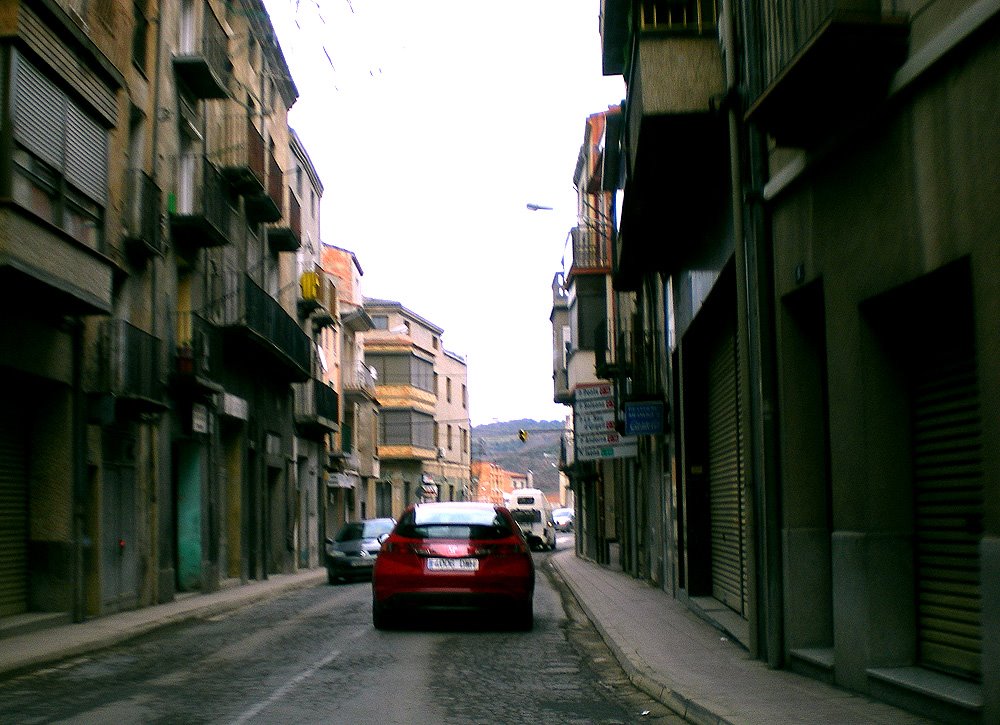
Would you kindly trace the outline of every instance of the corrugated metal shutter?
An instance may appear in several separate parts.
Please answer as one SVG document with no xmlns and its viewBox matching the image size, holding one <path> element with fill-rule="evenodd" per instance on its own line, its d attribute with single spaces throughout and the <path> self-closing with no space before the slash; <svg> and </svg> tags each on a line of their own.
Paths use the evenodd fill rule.
<svg viewBox="0 0 1000 725">
<path fill-rule="evenodd" d="M 88 197 L 105 206 L 108 172 L 108 131 L 76 106 L 64 92 L 22 56 L 17 56 L 17 76 L 14 106 L 14 133 L 16 140 L 42 159 L 64 173 L 67 180 Z"/>
<path fill-rule="evenodd" d="M 709 364 L 709 401 L 708 422 L 712 587 L 713 597 L 740 614 L 746 616 L 746 574 L 744 490 L 744 480 L 742 459 L 735 335 L 729 330 L 710 353 Z"/>
<path fill-rule="evenodd" d="M 108 166 L 108 135 L 104 128 L 71 104 L 68 103 L 66 133 L 66 179 L 90 198 L 104 205 L 107 186 Z"/>
<path fill-rule="evenodd" d="M 6 403 L 0 407 L 0 616 L 9 616 L 27 612 L 27 465 L 26 438 L 23 432 L 24 424 L 19 406 Z"/>
<path fill-rule="evenodd" d="M 14 124 L 13 129 L 15 139 L 40 158 L 57 168 L 62 166 L 65 95 L 47 78 L 21 55 L 15 54 L 16 64 L 16 82 L 13 102 Z"/>
<path fill-rule="evenodd" d="M 978 681 L 981 676 L 981 607 L 979 545 L 983 522 L 983 485 L 981 423 L 975 356 L 970 345 L 955 346 L 942 344 L 948 352 L 928 362 L 926 352 L 917 359 L 923 362 L 913 373 L 913 438 L 918 634 L 920 664 Z"/>
</svg>

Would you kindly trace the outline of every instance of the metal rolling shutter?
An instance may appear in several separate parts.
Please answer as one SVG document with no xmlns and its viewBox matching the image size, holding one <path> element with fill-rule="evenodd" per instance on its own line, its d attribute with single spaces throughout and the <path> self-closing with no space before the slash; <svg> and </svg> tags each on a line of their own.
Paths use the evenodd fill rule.
<svg viewBox="0 0 1000 725">
<path fill-rule="evenodd" d="M 730 329 L 711 353 L 709 361 L 709 401 L 708 422 L 712 584 L 712 596 L 744 617 L 746 613 L 746 593 L 744 485 L 739 418 L 735 336 Z"/>
<path fill-rule="evenodd" d="M 981 678 L 981 609 L 979 545 L 983 518 L 983 486 L 981 425 L 975 357 L 970 344 L 960 347 L 941 345 L 952 351 L 913 370 L 913 444 L 918 648 L 920 664 L 974 680 Z"/>
<path fill-rule="evenodd" d="M 6 404 L 0 407 L 0 616 L 9 616 L 27 612 L 27 467 L 26 440 L 23 432 L 24 422 L 19 413 L 19 406 Z"/>
</svg>

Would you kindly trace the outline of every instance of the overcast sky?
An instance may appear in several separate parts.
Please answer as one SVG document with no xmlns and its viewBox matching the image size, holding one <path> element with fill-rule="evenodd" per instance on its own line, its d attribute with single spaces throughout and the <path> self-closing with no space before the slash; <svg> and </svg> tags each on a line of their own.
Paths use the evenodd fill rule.
<svg viewBox="0 0 1000 725">
<path fill-rule="evenodd" d="M 561 266 L 568 231 L 576 219 L 572 178 L 587 116 L 620 102 L 625 93 L 621 77 L 601 77 L 598 0 L 508 0 L 488 3 L 477 0 L 265 0 L 299 93 L 289 121 L 302 140 L 325 186 L 321 220 L 323 241 L 354 251 L 364 271 L 362 286 L 365 296 L 392 299 L 444 329 L 444 347 L 467 358 L 471 416 L 474 424 L 520 419 L 562 420 L 568 409 L 552 402 L 551 281 Z M 552 206 L 553 211 L 527 211 L 527 202 Z"/>
</svg>

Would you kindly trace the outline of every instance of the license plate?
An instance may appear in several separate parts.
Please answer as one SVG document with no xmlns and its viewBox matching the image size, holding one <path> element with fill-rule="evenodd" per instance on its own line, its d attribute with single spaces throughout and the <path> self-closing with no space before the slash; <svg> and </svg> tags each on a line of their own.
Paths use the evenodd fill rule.
<svg viewBox="0 0 1000 725">
<path fill-rule="evenodd" d="M 426 568 L 430 571 L 477 571 L 479 567 L 479 560 L 475 558 L 428 558 L 426 562 Z"/>
</svg>

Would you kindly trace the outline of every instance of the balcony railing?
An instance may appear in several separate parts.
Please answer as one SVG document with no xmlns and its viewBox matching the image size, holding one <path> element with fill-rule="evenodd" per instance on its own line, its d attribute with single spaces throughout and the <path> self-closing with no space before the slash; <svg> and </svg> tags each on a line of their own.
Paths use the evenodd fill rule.
<svg viewBox="0 0 1000 725">
<path fill-rule="evenodd" d="M 120 319 L 105 319 L 100 324 L 98 348 L 99 364 L 96 385 L 98 392 L 108 393 L 121 400 L 137 404 L 141 407 L 160 408 L 163 404 L 163 388 L 160 376 L 160 339 Z"/>
<path fill-rule="evenodd" d="M 763 78 L 751 78 L 748 93 L 754 101 L 746 116 L 767 130 L 783 145 L 810 146 L 881 103 L 893 74 L 906 58 L 909 34 L 907 18 L 883 14 L 880 0 L 763 0 L 760 8 L 765 52 Z"/>
<path fill-rule="evenodd" d="M 173 378 L 177 383 L 213 392 L 219 387 L 217 383 L 222 372 L 221 365 L 221 337 L 217 328 L 201 315 L 188 311 L 177 311 L 175 315 L 175 335 L 176 345 L 173 372 Z"/>
<path fill-rule="evenodd" d="M 140 169 L 130 169 L 127 173 L 127 182 L 123 232 L 128 254 L 134 258 L 144 260 L 152 256 L 162 256 L 165 252 L 164 239 L 160 232 L 160 215 L 161 191 L 152 177 Z"/>
<path fill-rule="evenodd" d="M 282 218 L 284 181 L 282 172 L 273 153 L 266 153 L 266 177 L 264 190 L 259 193 L 247 195 L 245 201 L 247 217 L 253 221 L 262 222 L 277 222 Z"/>
<path fill-rule="evenodd" d="M 309 377 L 311 366 L 311 340 L 281 305 L 245 273 L 230 270 L 223 275 L 220 293 L 215 304 L 215 311 L 221 326 L 243 333 L 258 349 L 267 353 L 271 361 L 282 369 L 290 382 L 305 382 Z"/>
<path fill-rule="evenodd" d="M 245 112 L 226 114 L 222 122 L 222 139 L 212 157 L 235 191 L 248 195 L 258 195 L 263 192 L 266 174 L 265 169 L 266 144 L 263 137 L 257 128 L 252 117 Z"/>
<path fill-rule="evenodd" d="M 337 429 L 339 417 L 339 398 L 337 392 L 330 386 L 317 379 L 313 378 L 306 382 L 295 386 L 295 415 L 296 425 L 301 433 L 320 436 Z"/>
<path fill-rule="evenodd" d="M 608 231 L 602 228 L 592 228 L 574 227 L 571 233 L 573 244 L 573 253 L 572 268 L 574 272 L 599 272 L 606 273 L 611 271 L 610 240 Z"/>
<path fill-rule="evenodd" d="M 211 161 L 197 154 L 185 154 L 177 158 L 176 188 L 167 201 L 171 216 L 171 228 L 175 245 L 187 248 L 216 247 L 229 244 L 235 229 L 235 211 L 230 204 L 227 184 L 221 173 Z"/>
<path fill-rule="evenodd" d="M 272 250 L 277 252 L 286 251 L 295 251 L 301 246 L 302 228 L 300 203 L 290 188 L 288 194 L 288 213 L 283 223 L 279 222 L 273 225 L 269 225 L 267 229 L 267 238 Z"/>
<path fill-rule="evenodd" d="M 345 392 L 356 391 L 363 391 L 373 395 L 375 390 L 375 378 L 371 368 L 363 363 L 356 363 L 353 369 L 347 369 L 344 373 L 343 385 Z"/>
<path fill-rule="evenodd" d="M 191 5 L 190 12 L 196 17 L 185 17 L 182 10 L 181 46 L 173 59 L 175 72 L 192 94 L 199 98 L 225 98 L 228 94 L 227 85 L 231 67 L 228 55 L 228 40 L 224 29 L 212 10 L 208 1 L 198 6 L 197 2 Z M 183 28 L 196 28 L 200 8 L 201 34 Z"/>
<path fill-rule="evenodd" d="M 701 33 L 714 30 L 717 25 L 719 4 L 718 0 L 641 0 L 640 29 L 644 31 L 652 30 L 659 31 Z"/>
</svg>

